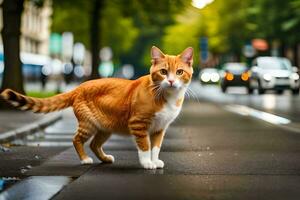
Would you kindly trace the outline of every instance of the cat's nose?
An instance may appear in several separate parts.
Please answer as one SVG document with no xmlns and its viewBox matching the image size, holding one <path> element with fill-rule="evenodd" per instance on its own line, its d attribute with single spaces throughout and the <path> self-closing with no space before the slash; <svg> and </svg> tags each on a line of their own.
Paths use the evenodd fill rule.
<svg viewBox="0 0 300 200">
<path fill-rule="evenodd" d="M 168 81 L 170 84 L 172 86 L 174 82 L 174 80 L 168 80 Z"/>
</svg>

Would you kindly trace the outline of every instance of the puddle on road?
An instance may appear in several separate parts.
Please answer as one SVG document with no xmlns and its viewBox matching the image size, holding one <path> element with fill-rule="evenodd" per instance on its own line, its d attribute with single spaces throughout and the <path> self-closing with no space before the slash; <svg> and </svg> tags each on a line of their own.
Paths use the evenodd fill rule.
<svg viewBox="0 0 300 200">
<path fill-rule="evenodd" d="M 11 150 L 9 148 L 4 146 L 0 144 L 0 152 L 5 152 L 3 153 L 8 152 Z"/>
<path fill-rule="evenodd" d="M 66 176 L 32 176 L 27 178 L 26 178 L 21 181 L 17 180 L 15 181 L 20 181 L 13 185 L 14 186 L 9 187 L 1 193 L 0 194 L 0 200 L 14 199 L 19 200 L 17 199 L 39 200 L 49 199 L 59 192 L 62 188 L 68 184 L 73 181 L 73 178 Z M 4 185 L 7 184 L 4 180 Z"/>
<path fill-rule="evenodd" d="M 19 177 L 0 177 L 0 192 L 1 192 L 6 189 L 8 188 L 17 182 L 21 180 Z"/>
<path fill-rule="evenodd" d="M 43 131 L 39 131 L 29 135 L 13 140 L 10 144 L 14 146 L 29 146 L 34 147 L 38 146 L 45 147 L 70 147 L 73 145 L 72 140 L 74 134 L 70 134 L 58 133 L 60 134 L 48 133 Z"/>
<path fill-rule="evenodd" d="M 11 145 L 18 146 L 29 146 L 33 147 L 37 146 L 46 147 L 70 147 L 73 145 L 72 140 L 74 133 L 70 130 L 62 131 L 60 127 L 56 127 L 59 125 L 59 122 L 56 123 L 50 126 L 45 129 L 37 131 L 33 133 L 17 138 L 10 143 Z"/>
<path fill-rule="evenodd" d="M 72 177 L 62 176 L 32 176 L 27 178 L 11 177 L 0 177 L 0 200 L 15 199 L 17 200 L 22 199 L 35 200 L 50 199 L 66 185 L 73 181 Z M 24 135 L 14 139 L 13 141 L 0 145 L 0 152 L 9 152 L 11 147 L 16 146 L 47 147 L 51 147 L 72 146 L 72 135 L 67 133 L 58 133 L 59 130 L 54 128 L 56 123 L 50 126 L 52 132 L 46 130 L 48 129 L 39 130 L 35 132 Z M 24 174 L 33 167 L 31 165 L 26 165 L 19 169 L 22 175 Z M 34 157 L 37 160 L 41 159 L 41 156 L 36 154 Z"/>
</svg>

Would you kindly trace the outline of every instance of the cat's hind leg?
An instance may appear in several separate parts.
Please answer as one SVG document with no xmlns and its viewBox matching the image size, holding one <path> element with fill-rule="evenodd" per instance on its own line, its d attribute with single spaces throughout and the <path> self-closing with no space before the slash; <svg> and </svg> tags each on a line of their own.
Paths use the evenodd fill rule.
<svg viewBox="0 0 300 200">
<path fill-rule="evenodd" d="M 90 147 L 91 149 L 97 157 L 100 160 L 104 163 L 113 163 L 114 161 L 114 157 L 112 155 L 108 155 L 103 151 L 102 146 L 107 140 L 111 135 L 111 133 L 102 131 L 99 131 L 94 137 L 91 143 L 90 142 Z"/>
<path fill-rule="evenodd" d="M 93 130 L 92 130 L 89 128 L 87 128 L 83 125 L 79 124 L 78 130 L 77 131 L 73 139 L 73 144 L 75 148 L 80 159 L 81 164 L 91 164 L 93 163 L 93 159 L 87 155 L 84 149 L 84 144 L 93 134 Z"/>
</svg>

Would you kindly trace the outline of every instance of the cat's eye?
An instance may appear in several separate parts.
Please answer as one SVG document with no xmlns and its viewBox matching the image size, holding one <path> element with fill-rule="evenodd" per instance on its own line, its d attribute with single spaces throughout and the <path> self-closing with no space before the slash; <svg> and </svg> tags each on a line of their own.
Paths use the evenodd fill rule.
<svg viewBox="0 0 300 200">
<path fill-rule="evenodd" d="M 161 69 L 160 72 L 162 75 L 167 75 L 167 73 L 168 73 L 166 69 Z"/>
<path fill-rule="evenodd" d="M 180 69 L 176 71 L 176 75 L 182 75 L 183 74 L 183 70 L 181 69 Z"/>
</svg>

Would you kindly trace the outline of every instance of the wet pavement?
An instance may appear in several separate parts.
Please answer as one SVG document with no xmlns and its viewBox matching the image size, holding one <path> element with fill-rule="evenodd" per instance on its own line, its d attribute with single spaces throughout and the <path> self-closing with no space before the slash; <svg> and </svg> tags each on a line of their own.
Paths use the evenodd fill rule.
<svg viewBox="0 0 300 200">
<path fill-rule="evenodd" d="M 63 147 L 58 147 L 54 148 L 46 147 L 39 147 L 15 146 L 11 146 L 10 148 L 9 146 L 9 151 L 0 153 L 0 177 L 26 177 L 25 173 L 30 169 L 35 166 L 40 165 L 48 159 L 53 156 L 65 150 L 67 148 Z"/>
<path fill-rule="evenodd" d="M 31 112 L 13 111 L 5 111 L 1 110 L 0 115 L 0 135 L 8 131 L 12 131 L 13 130 L 24 126 L 39 120 L 45 116 L 46 115 L 40 114 L 35 114 Z"/>
<path fill-rule="evenodd" d="M 142 170 L 138 164 L 137 153 L 131 138 L 123 138 L 119 136 L 112 137 L 106 145 L 104 150 L 115 156 L 116 162 L 112 164 L 102 164 L 98 161 L 91 166 L 81 166 L 75 152 L 72 147 L 48 160 L 41 166 L 33 168 L 26 173 L 30 176 L 70 176 L 78 178 L 57 193 L 53 199 L 95 199 L 99 198 L 110 199 L 236 199 L 298 199 L 300 192 L 300 134 L 283 130 L 269 123 L 253 118 L 239 115 L 228 112 L 223 106 L 204 102 L 190 101 L 185 103 L 182 113 L 173 125 L 169 128 L 162 148 L 161 159 L 165 161 L 165 168 L 160 170 Z"/>
<path fill-rule="evenodd" d="M 27 200 L 38 200 L 49 199 L 59 191 L 66 185 L 72 181 L 71 177 L 56 176 L 52 177 L 46 176 L 48 177 L 42 176 L 33 176 L 28 178 L 27 178 L 15 184 L 14 187 L 11 187 L 4 191 L 0 196 L 0 200 L 9 200 L 7 199 L 16 200 L 20 200 L 18 199 Z"/>
<path fill-rule="evenodd" d="M 44 129 L 38 132 L 35 132 L 35 134 L 28 135 L 25 137 L 18 139 L 17 139 L 10 143 L 17 145 L 23 145 L 33 147 L 39 146 L 40 147 L 68 147 L 73 146 L 72 139 L 76 130 L 77 122 L 77 121 L 71 109 L 66 109 L 62 114 L 62 116 L 63 120 L 58 121 Z"/>
<path fill-rule="evenodd" d="M 201 85 L 199 82 L 195 81 L 191 85 L 191 89 L 195 97 L 200 98 L 198 99 L 216 103 L 227 104 L 237 104 L 249 106 L 257 109 L 280 115 L 284 117 L 290 118 L 296 121 L 300 121 L 299 117 L 300 111 L 300 95 L 293 96 L 290 91 L 286 90 L 282 95 L 277 94 L 271 91 L 267 91 L 267 93 L 263 95 L 259 95 L 255 93 L 252 95 L 248 95 L 246 89 L 242 87 L 230 87 L 227 93 L 223 93 L 218 85 Z"/>
<path fill-rule="evenodd" d="M 209 98 L 204 97 L 203 91 L 193 91 L 198 95 L 196 100 L 186 101 L 181 114 L 168 130 L 162 148 L 161 159 L 165 161 L 165 169 L 145 170 L 140 167 L 135 146 L 130 137 L 113 136 L 104 147 L 105 151 L 115 156 L 116 161 L 112 164 L 102 164 L 93 156 L 95 163 L 91 165 L 80 165 L 74 149 L 71 145 L 71 138 L 76 127 L 76 121 L 69 109 L 65 112 L 63 120 L 47 128 L 42 135 L 29 137 L 22 142 L 30 147 L 21 148 L 33 148 L 36 144 L 40 148 L 61 149 L 40 164 L 26 171 L 25 175 L 31 177 L 45 176 L 50 178 L 58 176 L 71 177 L 75 179 L 60 190 L 52 199 L 175 199 L 293 199 L 299 199 L 300 193 L 300 133 L 283 129 L 279 126 L 250 116 L 236 114 L 227 109 L 225 104 L 241 104 L 247 100 L 237 100 L 229 95 L 228 99 L 222 102 L 217 95 L 224 95 L 215 93 Z M 243 94 L 232 94 L 237 96 L 242 95 L 241 99 L 254 98 L 257 105 L 243 104 L 258 109 L 262 104 L 264 96 L 247 96 Z M 298 97 L 292 97 L 288 94 L 278 97 L 274 94 L 275 98 L 293 98 L 297 102 Z M 281 113 L 276 106 L 272 111 L 277 114 Z M 207 87 L 205 91 L 219 89 L 215 87 Z M 263 111 L 270 111 L 266 108 L 260 107 Z M 88 153 L 92 156 L 91 152 L 87 147 Z"/>
<path fill-rule="evenodd" d="M 258 95 L 257 93 L 250 95 L 247 94 L 247 90 L 242 87 L 233 87 L 229 88 L 227 93 L 223 93 L 218 85 L 201 85 L 198 81 L 194 81 L 191 85 L 192 95 L 195 98 L 206 101 L 213 102 L 220 104 L 236 104 L 248 106 L 257 109 L 282 116 L 292 120 L 297 123 L 300 122 L 299 114 L 300 114 L 300 95 L 293 96 L 290 91 L 286 90 L 282 95 L 278 95 L 271 91 L 267 91 L 267 93 L 263 95 Z"/>
</svg>

